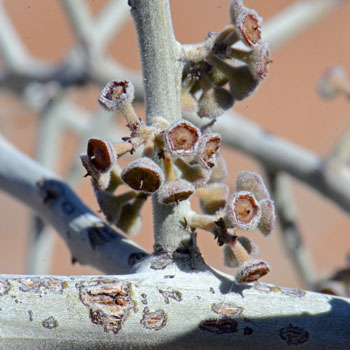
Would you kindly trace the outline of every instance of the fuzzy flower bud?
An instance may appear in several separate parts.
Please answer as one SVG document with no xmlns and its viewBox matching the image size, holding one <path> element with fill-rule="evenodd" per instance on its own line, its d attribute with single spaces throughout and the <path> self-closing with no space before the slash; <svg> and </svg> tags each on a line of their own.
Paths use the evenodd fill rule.
<svg viewBox="0 0 350 350">
<path fill-rule="evenodd" d="M 228 218 L 232 225 L 237 228 L 243 230 L 250 230 L 256 228 L 260 220 L 261 216 L 261 208 L 259 203 L 251 192 L 247 191 L 240 191 L 233 194 L 228 203 L 227 208 Z"/>
<path fill-rule="evenodd" d="M 187 181 L 182 179 L 175 179 L 175 180 L 167 182 L 161 186 L 158 192 L 158 199 L 161 204 L 171 204 L 180 202 L 187 199 L 194 193 L 195 189 L 193 185 Z"/>
<path fill-rule="evenodd" d="M 173 124 L 165 131 L 164 136 L 166 146 L 168 150 L 172 155 L 179 156 L 184 156 L 193 155 L 197 149 L 198 143 L 201 133 L 199 129 L 191 123 L 183 119 L 178 121 Z"/>
<path fill-rule="evenodd" d="M 238 176 L 236 182 L 236 187 L 237 191 L 248 191 L 252 192 L 257 200 L 259 201 L 263 199 L 269 199 L 270 197 L 269 193 L 266 187 L 262 178 L 259 174 L 253 172 L 247 171 L 241 171 Z"/>
<path fill-rule="evenodd" d="M 274 205 L 271 199 L 264 199 L 259 202 L 262 212 L 261 218 L 259 222 L 258 227 L 259 231 L 264 234 L 263 235 L 267 236 L 272 232 L 275 222 L 276 218 Z"/>
<path fill-rule="evenodd" d="M 196 193 L 200 200 L 200 207 L 203 213 L 213 215 L 219 210 L 225 208 L 229 193 L 229 187 L 225 184 L 219 183 L 215 183 L 196 189 Z"/>
<path fill-rule="evenodd" d="M 124 182 L 130 186 L 133 190 L 140 191 L 147 193 L 152 193 L 157 191 L 162 184 L 164 180 L 164 176 L 163 172 L 159 166 L 155 162 L 148 158 L 144 157 L 143 158 L 137 159 L 128 164 L 128 166 L 123 169 L 121 176 Z"/>
<path fill-rule="evenodd" d="M 200 80 L 203 92 L 198 102 L 198 115 L 201 117 L 205 117 L 214 119 L 218 117 L 233 106 L 234 100 L 230 92 L 223 88 L 219 87 L 215 87 L 210 81 L 207 75 L 203 73 Z"/>
</svg>

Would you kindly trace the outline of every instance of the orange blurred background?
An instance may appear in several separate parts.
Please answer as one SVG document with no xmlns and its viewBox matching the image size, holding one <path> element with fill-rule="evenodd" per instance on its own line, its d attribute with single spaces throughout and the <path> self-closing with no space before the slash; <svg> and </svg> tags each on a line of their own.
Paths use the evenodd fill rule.
<svg viewBox="0 0 350 350">
<path fill-rule="evenodd" d="M 339 63 L 350 73 L 350 49 L 349 45 L 350 25 L 350 1 L 345 1 L 330 14 L 287 43 L 272 55 L 273 62 L 267 79 L 253 96 L 234 105 L 235 109 L 267 130 L 307 149 L 322 157 L 327 156 L 350 125 L 350 104 L 342 96 L 326 102 L 317 95 L 315 87 L 319 78 L 328 66 Z M 298 221 L 303 237 L 304 243 L 311 255 L 318 273 L 323 276 L 344 265 L 346 254 L 350 253 L 350 224 L 349 215 L 302 183 L 293 180 L 293 190 L 298 216 Z M 63 8 L 58 0 L 6 0 L 5 6 L 24 42 L 33 55 L 50 62 L 59 62 L 70 48 L 76 43 Z M 26 271 L 28 235 L 31 219 L 31 211 L 5 194 L 0 192 L 0 273 L 22 274 Z M 176 38 L 183 43 L 201 42 L 209 31 L 220 31 L 228 22 L 229 0 L 172 0 L 171 5 Z M 14 95 L 2 88 L 0 96 L 0 127 L 3 134 L 20 149 L 28 155 L 33 156 L 37 130 L 38 116 L 34 114 Z M 248 234 L 260 247 L 259 257 L 268 261 L 272 268 L 271 273 L 262 280 L 290 287 L 303 287 L 281 244 L 278 224 L 270 238 L 264 238 L 257 231 Z M 136 35 L 131 18 L 127 24 L 108 46 L 109 54 L 128 67 L 139 70 L 140 64 Z M 63 275 L 72 274 L 101 274 L 89 266 L 72 265 L 69 251 L 60 237 L 55 235 L 55 248 L 50 273 Z M 237 173 L 244 169 L 262 172 L 257 162 L 236 151 L 225 147 L 224 152 L 231 176 L 226 180 L 232 191 Z M 198 232 L 199 245 L 205 259 L 210 265 L 230 273 L 230 269 L 223 267 L 222 249 L 218 247 L 209 233 Z M 269 1 L 245 0 L 246 6 L 256 9 L 265 21 L 292 2 L 288 0 Z M 79 102 L 88 112 L 95 112 L 99 87 L 85 86 L 69 93 L 72 99 Z M 141 232 L 133 239 L 148 251 L 152 250 L 153 240 L 150 202 L 143 211 L 144 224 Z M 68 167 L 77 141 L 73 135 L 67 134 L 64 139 L 65 145 L 59 167 L 62 176 Z M 89 181 L 83 178 L 81 185 L 75 189 L 89 207 L 96 212 L 98 207 Z M 94 14 L 98 13 L 106 1 L 88 1 Z M 144 117 L 144 111 L 141 106 L 137 111 Z"/>
</svg>

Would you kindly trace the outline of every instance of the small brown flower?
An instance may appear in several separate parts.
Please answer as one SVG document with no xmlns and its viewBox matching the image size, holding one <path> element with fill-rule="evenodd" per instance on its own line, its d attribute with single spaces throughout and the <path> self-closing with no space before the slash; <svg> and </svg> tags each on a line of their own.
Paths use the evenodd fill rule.
<svg viewBox="0 0 350 350">
<path fill-rule="evenodd" d="M 246 283 L 253 282 L 259 279 L 265 275 L 270 272 L 271 269 L 269 264 L 266 262 L 262 260 L 261 260 L 252 259 L 245 262 L 239 267 L 237 272 L 235 276 L 235 279 L 237 283 Z"/>
<path fill-rule="evenodd" d="M 221 136 L 216 133 L 208 133 L 210 134 L 205 134 L 200 137 L 197 153 L 197 157 L 200 164 L 209 169 L 214 167 L 216 163 L 216 155 L 220 149 L 221 143 Z"/>
</svg>

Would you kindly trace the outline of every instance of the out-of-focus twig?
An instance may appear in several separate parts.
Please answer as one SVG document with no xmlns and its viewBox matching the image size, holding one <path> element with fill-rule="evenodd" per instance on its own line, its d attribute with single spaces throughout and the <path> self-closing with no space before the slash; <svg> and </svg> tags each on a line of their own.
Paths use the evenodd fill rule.
<svg viewBox="0 0 350 350">
<path fill-rule="evenodd" d="M 297 221 L 296 209 L 293 200 L 288 177 L 284 174 L 271 171 L 265 168 L 269 184 L 272 192 L 272 196 L 275 202 L 275 206 L 280 227 L 281 236 L 285 249 L 293 264 L 306 289 L 312 289 L 317 278 L 311 257 L 305 248 Z"/>
</svg>

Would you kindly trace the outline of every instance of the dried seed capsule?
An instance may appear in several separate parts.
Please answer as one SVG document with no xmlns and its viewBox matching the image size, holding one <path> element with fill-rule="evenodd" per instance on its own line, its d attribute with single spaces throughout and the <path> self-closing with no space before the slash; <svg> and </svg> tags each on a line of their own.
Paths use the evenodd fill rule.
<svg viewBox="0 0 350 350">
<path fill-rule="evenodd" d="M 221 138 L 220 134 L 216 133 L 209 133 L 201 136 L 198 146 L 197 154 L 196 158 L 197 158 L 199 163 L 205 167 L 209 169 L 214 167 L 216 163 L 216 155 L 220 149 L 221 143 Z"/>
<path fill-rule="evenodd" d="M 264 199 L 259 202 L 262 212 L 261 218 L 259 222 L 258 227 L 259 231 L 265 235 L 265 236 L 269 235 L 272 231 L 276 220 L 275 211 L 274 205 L 272 200 L 268 199 Z"/>
<path fill-rule="evenodd" d="M 252 73 L 249 66 L 245 65 L 244 66 L 234 67 L 228 64 L 223 60 L 219 57 L 213 55 L 208 57 L 207 61 L 222 71 L 227 77 L 229 81 L 230 90 L 231 94 L 235 100 L 241 100 L 251 95 L 258 86 L 261 81 L 261 78 L 258 79 L 257 76 Z"/>
<path fill-rule="evenodd" d="M 227 210 L 228 214 L 228 218 L 233 226 L 239 229 L 244 230 L 250 230 L 256 228 L 260 220 L 261 216 L 261 208 L 259 203 L 251 192 L 247 191 L 241 191 L 233 194 L 228 203 Z"/>
<path fill-rule="evenodd" d="M 271 270 L 270 265 L 266 262 L 262 260 L 261 260 L 252 259 L 245 262 L 240 266 L 239 267 L 237 272 L 235 276 L 235 279 L 237 283 L 246 283 L 253 282 L 259 279 L 265 275 Z"/>
<path fill-rule="evenodd" d="M 226 53 L 227 57 L 238 59 L 248 64 L 249 69 L 253 75 L 257 80 L 264 80 L 268 74 L 269 66 L 272 61 L 270 57 L 269 45 L 265 42 L 266 43 L 260 43 L 253 47 L 251 51 L 243 51 L 236 48 L 231 47 L 227 48 Z"/>
<path fill-rule="evenodd" d="M 111 142 L 98 138 L 90 138 L 88 142 L 87 150 L 87 154 L 91 162 L 99 172 L 106 172 L 111 170 L 115 166 L 117 161 L 117 157 L 115 149 Z"/>
<path fill-rule="evenodd" d="M 227 201 L 229 193 L 229 187 L 225 184 L 219 183 L 215 183 L 196 189 L 196 193 L 200 200 L 200 207 L 203 213 L 211 215 L 215 214 L 219 210 L 225 208 Z"/>
<path fill-rule="evenodd" d="M 110 171 L 104 172 L 102 172 L 96 169 L 96 168 L 92 163 L 89 156 L 85 154 L 80 155 L 80 156 L 82 164 L 86 170 L 87 171 L 87 175 L 91 176 L 95 184 L 98 188 L 102 190 L 106 190 L 108 187 L 110 183 L 111 173 Z"/>
<path fill-rule="evenodd" d="M 195 188 L 201 187 L 205 185 L 208 181 L 210 177 L 211 170 L 203 167 L 203 166 L 196 164 L 190 164 L 184 160 L 180 158 L 177 158 L 174 163 L 180 169 L 182 173 L 182 177 L 186 180 L 192 183 Z"/>
<path fill-rule="evenodd" d="M 256 11 L 248 8 L 244 6 L 242 1 L 233 0 L 231 2 L 230 9 L 231 23 L 235 26 L 237 35 L 242 42 L 248 46 L 253 46 L 257 44 L 261 39 L 261 32 L 262 18 L 258 15 Z"/>
<path fill-rule="evenodd" d="M 232 107 L 234 103 L 234 100 L 230 92 L 220 87 L 215 87 L 210 81 L 207 75 L 203 73 L 200 80 L 202 89 L 202 94 L 198 102 L 198 115 L 201 117 L 205 117 L 214 119 L 223 114 L 224 112 Z"/>
<path fill-rule="evenodd" d="M 197 148 L 199 138 L 201 134 L 199 129 L 191 123 L 185 120 L 181 119 L 170 126 L 164 133 L 165 143 L 168 149 L 172 155 L 181 156 L 193 155 Z"/>
<path fill-rule="evenodd" d="M 266 187 L 262 178 L 259 174 L 253 172 L 247 171 L 241 171 L 238 176 L 236 182 L 236 187 L 237 191 L 248 191 L 252 192 L 257 200 L 260 201 L 263 199 L 269 199 L 270 197 L 269 193 Z"/>
<path fill-rule="evenodd" d="M 120 108 L 130 105 L 133 101 L 134 97 L 134 87 L 131 81 L 125 80 L 120 81 L 116 80 L 110 80 L 105 86 L 101 92 L 98 100 L 102 107 L 103 107 L 107 110 L 111 111 L 120 110 Z"/>
<path fill-rule="evenodd" d="M 120 81 L 116 80 L 112 80 L 107 83 L 103 90 L 101 92 L 98 100 L 102 107 L 109 111 L 113 111 L 117 110 L 121 112 L 128 124 L 129 129 L 133 132 L 137 131 L 142 125 L 142 122 L 136 114 L 131 104 L 134 98 L 134 87 L 131 81 L 126 80 Z"/>
<path fill-rule="evenodd" d="M 212 169 L 210 177 L 208 183 L 216 183 L 223 182 L 226 178 L 228 174 L 227 168 L 226 166 L 226 162 L 220 151 L 218 151 L 216 155 L 216 160 L 215 165 Z"/>
<path fill-rule="evenodd" d="M 128 164 L 127 168 L 124 168 L 121 175 L 124 182 L 130 186 L 133 190 L 140 191 L 147 193 L 152 193 L 158 190 L 162 184 L 164 180 L 164 176 L 163 172 L 159 166 L 155 162 L 148 158 L 144 157 L 143 158 L 137 159 Z"/>
<path fill-rule="evenodd" d="M 161 186 L 158 192 L 158 199 L 161 204 L 171 204 L 179 202 L 187 199 L 194 193 L 195 189 L 193 185 L 187 181 L 182 179 L 175 179 L 175 180 L 167 182 Z"/>
</svg>

